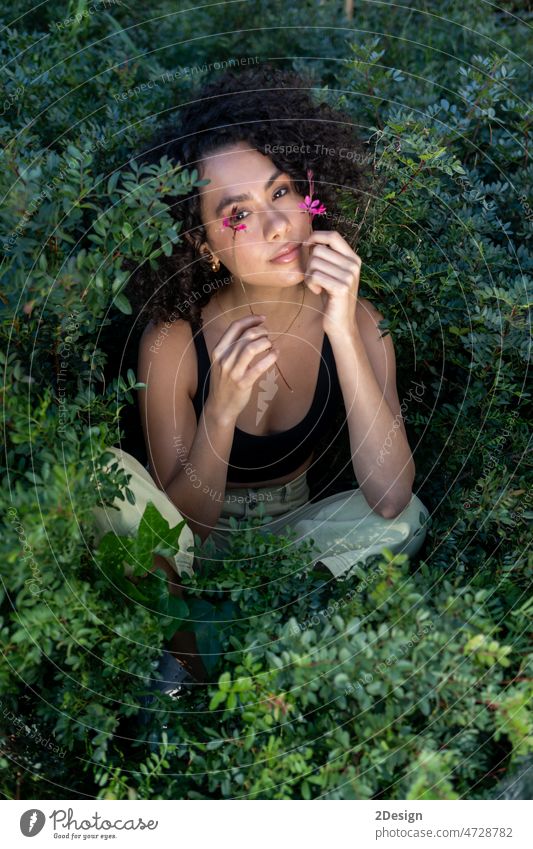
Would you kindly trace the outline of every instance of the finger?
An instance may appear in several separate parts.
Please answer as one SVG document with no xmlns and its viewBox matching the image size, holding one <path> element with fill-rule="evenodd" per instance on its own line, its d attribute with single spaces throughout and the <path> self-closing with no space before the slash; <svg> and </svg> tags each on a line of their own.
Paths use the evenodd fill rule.
<svg viewBox="0 0 533 849">
<path fill-rule="evenodd" d="M 360 259 L 351 248 L 342 236 L 336 231 L 330 231 L 314 230 L 304 242 L 304 246 L 312 247 L 315 244 L 319 244 L 326 245 L 344 255 L 348 257 Z"/>
<path fill-rule="evenodd" d="M 276 349 L 265 354 L 258 362 L 249 368 L 245 376 L 250 378 L 253 385 L 259 376 L 273 366 L 277 359 L 279 353 Z"/>
<path fill-rule="evenodd" d="M 352 270 L 356 268 L 360 268 L 362 264 L 362 260 L 357 254 L 353 253 L 349 256 L 342 254 L 326 245 L 318 244 L 313 246 L 313 251 L 310 255 L 310 261 L 316 258 L 322 258 L 327 259 L 336 264 L 348 270 Z"/>
<path fill-rule="evenodd" d="M 338 275 L 339 279 L 345 280 L 347 275 L 353 276 L 359 271 L 358 266 L 354 263 L 342 262 L 338 262 L 331 258 L 332 254 L 329 250 L 326 256 L 314 254 L 307 267 L 306 271 L 312 274 L 315 268 L 320 269 L 333 276 Z M 337 258 L 340 254 L 336 253 L 332 255 Z"/>
<path fill-rule="evenodd" d="M 227 345 L 223 353 L 223 361 L 227 363 L 229 358 L 238 353 L 249 345 L 255 343 L 266 340 L 270 341 L 266 331 L 253 337 L 246 336 L 242 336 Z M 255 347 L 258 347 L 257 343 Z"/>
<path fill-rule="evenodd" d="M 330 275 L 322 271 L 318 271 L 313 273 L 312 277 L 307 285 L 310 289 L 316 293 L 316 289 L 313 289 L 313 286 L 317 285 L 324 289 L 331 295 L 339 293 L 341 287 L 349 288 L 346 283 L 330 276 Z"/>
<path fill-rule="evenodd" d="M 266 337 L 267 339 L 269 336 L 269 332 L 265 326 L 262 323 L 261 325 L 246 329 L 237 339 L 232 342 L 230 342 L 226 349 L 228 352 L 234 350 L 239 343 L 245 343 L 254 341 L 254 340 Z"/>
<path fill-rule="evenodd" d="M 231 373 L 233 380 L 240 380 L 244 375 L 250 363 L 258 354 L 272 349 L 272 341 L 266 336 L 250 341 L 240 340 L 235 343 L 232 349 L 224 359 L 224 364 L 227 371 Z"/>
<path fill-rule="evenodd" d="M 212 360 L 213 362 L 223 355 L 228 345 L 237 340 L 246 329 L 260 325 L 265 320 L 266 316 L 262 315 L 250 315 L 234 321 L 230 325 L 224 332 L 218 342 L 214 347 L 212 353 Z"/>
<path fill-rule="evenodd" d="M 242 371 L 239 364 L 238 371 L 234 371 L 232 376 L 236 382 L 245 381 L 249 386 L 254 384 L 258 376 L 262 374 L 273 365 L 277 358 L 279 352 L 274 349 L 272 350 L 267 350 L 254 365 L 247 364 L 246 368 Z"/>
</svg>

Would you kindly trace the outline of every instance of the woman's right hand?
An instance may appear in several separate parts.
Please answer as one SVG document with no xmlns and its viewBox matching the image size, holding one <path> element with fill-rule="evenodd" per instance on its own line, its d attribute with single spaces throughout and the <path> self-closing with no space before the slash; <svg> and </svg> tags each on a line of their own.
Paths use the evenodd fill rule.
<svg viewBox="0 0 533 849">
<path fill-rule="evenodd" d="M 272 347 L 266 328 L 262 325 L 266 316 L 251 315 L 231 322 L 213 349 L 211 357 L 210 391 L 209 395 L 213 405 L 226 418 L 234 421 L 249 401 L 253 386 L 259 377 L 276 363 L 277 353 Z M 251 367 L 250 362 L 259 354 L 264 354 Z"/>
</svg>

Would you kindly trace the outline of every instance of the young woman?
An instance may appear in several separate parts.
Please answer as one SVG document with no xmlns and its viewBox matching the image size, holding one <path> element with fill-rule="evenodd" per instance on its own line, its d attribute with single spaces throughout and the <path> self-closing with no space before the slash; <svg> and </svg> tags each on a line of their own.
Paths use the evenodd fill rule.
<svg viewBox="0 0 533 849">
<path fill-rule="evenodd" d="M 173 213 L 182 223 L 183 241 L 155 274 L 143 268 L 134 273 L 136 305 L 149 319 L 140 342 L 138 379 L 148 385 L 138 396 L 149 462 L 146 471 L 131 456 L 119 453 L 142 504 L 154 493 L 175 521 L 187 520 L 180 563 L 200 568 L 202 555 L 189 552 L 193 532 L 205 543 L 211 558 L 227 553 L 231 532 L 230 519 L 260 515 L 266 531 L 281 532 L 288 527 L 296 532 L 296 542 L 312 536 L 317 546 L 317 562 L 335 578 L 346 576 L 353 564 L 387 548 L 416 555 L 425 537 L 426 508 L 412 491 L 415 469 L 403 422 L 396 385 L 395 354 L 391 335 L 381 336 L 378 324 L 383 317 L 368 300 L 358 296 L 362 260 L 351 246 L 362 220 L 335 227 L 340 189 L 353 191 L 361 210 L 367 208 L 372 184 L 363 164 L 366 150 L 353 132 L 349 116 L 311 98 L 305 78 L 264 66 L 237 74 L 228 73 L 204 88 L 182 112 L 179 129 L 165 134 L 142 158 L 156 162 L 163 154 L 198 171 L 201 184 L 191 195 L 173 204 Z M 345 406 L 354 474 L 360 487 L 310 503 L 307 472 L 317 459 L 314 449 L 340 405 Z M 177 561 L 164 567 L 181 571 Z"/>
</svg>

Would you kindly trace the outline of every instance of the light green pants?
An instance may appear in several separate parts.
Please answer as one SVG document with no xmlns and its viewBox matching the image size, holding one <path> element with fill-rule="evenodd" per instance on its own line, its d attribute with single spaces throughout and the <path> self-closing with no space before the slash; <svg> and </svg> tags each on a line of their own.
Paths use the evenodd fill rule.
<svg viewBox="0 0 533 849">
<path fill-rule="evenodd" d="M 385 546 L 394 553 L 406 553 L 411 558 L 418 552 L 425 538 L 428 511 L 415 493 L 405 509 L 394 519 L 386 519 L 372 511 L 360 489 L 347 490 L 310 504 L 306 473 L 284 485 L 254 488 L 226 488 L 219 521 L 209 537 L 211 551 L 214 543 L 220 558 L 228 551 L 232 529 L 229 523 L 230 516 L 240 520 L 262 513 L 260 532 L 282 533 L 287 527 L 296 533 L 291 546 L 312 538 L 317 548 L 316 562 L 321 561 L 337 579 L 346 574 L 355 563 L 362 563 L 371 555 L 380 554 Z M 135 495 L 135 505 L 116 498 L 112 507 L 105 506 L 94 508 L 96 540 L 109 530 L 124 536 L 135 534 L 147 503 L 151 501 L 172 527 L 185 519 L 163 490 L 158 488 L 147 469 L 129 453 L 115 447 L 110 447 L 122 468 L 131 476 L 128 485 Z M 186 523 L 179 538 L 179 552 L 168 561 L 179 575 L 192 574 L 195 555 L 193 551 L 194 535 Z M 131 566 L 126 563 L 126 573 L 131 575 Z M 195 554 L 201 562 L 202 552 Z"/>
<path fill-rule="evenodd" d="M 297 535 L 290 543 L 295 545 L 312 538 L 318 551 L 315 562 L 319 561 L 325 565 L 336 579 L 346 574 L 354 564 L 363 562 L 371 555 L 381 554 L 383 548 L 387 547 L 394 553 L 406 553 L 411 558 L 418 552 L 425 538 L 428 511 L 417 496 L 413 494 L 409 504 L 398 516 L 392 519 L 384 518 L 372 510 L 360 489 L 343 491 L 309 504 L 309 489 L 306 473 L 284 485 L 255 488 L 227 488 L 220 518 L 210 537 L 220 552 L 228 551 L 231 534 L 236 532 L 230 526 L 229 520 L 231 516 L 239 520 L 262 514 L 260 531 L 278 534 L 289 528 Z"/>
</svg>

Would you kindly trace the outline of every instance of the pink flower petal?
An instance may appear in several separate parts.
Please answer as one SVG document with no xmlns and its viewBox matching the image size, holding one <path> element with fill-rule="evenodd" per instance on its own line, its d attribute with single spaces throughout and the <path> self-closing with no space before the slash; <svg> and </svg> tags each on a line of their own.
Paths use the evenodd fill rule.
<svg viewBox="0 0 533 849">
<path fill-rule="evenodd" d="M 239 230 L 243 230 L 247 229 L 247 225 L 243 223 L 235 224 L 232 223 L 230 218 L 224 216 L 223 221 L 223 227 L 229 227 L 235 231 Z"/>
</svg>

